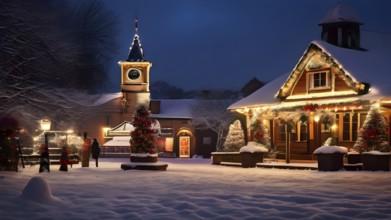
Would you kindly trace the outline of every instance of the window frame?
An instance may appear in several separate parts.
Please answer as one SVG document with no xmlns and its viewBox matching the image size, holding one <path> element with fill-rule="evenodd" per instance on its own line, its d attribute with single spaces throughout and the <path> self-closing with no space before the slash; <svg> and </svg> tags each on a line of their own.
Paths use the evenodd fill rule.
<svg viewBox="0 0 391 220">
<path fill-rule="evenodd" d="M 342 141 L 351 142 L 357 141 L 355 140 L 357 139 L 359 132 L 359 130 L 361 126 L 361 113 L 355 112 L 353 113 L 344 113 L 342 116 Z M 345 135 L 346 133 L 349 137 L 349 139 L 345 139 Z M 344 120 L 347 119 L 349 120 Z"/>
<path fill-rule="evenodd" d="M 308 73 L 309 79 L 308 90 L 311 91 L 323 90 L 330 89 L 331 87 L 331 81 L 330 74 L 330 70 L 319 70 L 321 71 L 310 72 Z M 326 74 L 325 75 L 325 85 L 323 86 L 324 85 L 316 86 L 315 88 L 315 76 L 318 75 L 319 75 L 319 80 L 321 83 L 322 79 L 322 73 Z"/>
<path fill-rule="evenodd" d="M 301 142 L 307 142 L 308 140 L 308 125 L 307 121 L 305 122 L 301 122 L 297 123 L 298 125 L 298 140 L 296 141 Z"/>
</svg>

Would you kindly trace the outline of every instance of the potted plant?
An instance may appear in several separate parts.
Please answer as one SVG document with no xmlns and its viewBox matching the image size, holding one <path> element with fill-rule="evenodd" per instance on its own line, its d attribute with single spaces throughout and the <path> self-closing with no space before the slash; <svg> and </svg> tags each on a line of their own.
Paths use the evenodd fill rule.
<svg viewBox="0 0 391 220">
<path fill-rule="evenodd" d="M 363 165 L 363 170 L 377 171 L 379 170 L 386 171 L 390 171 L 390 146 L 387 137 L 388 124 L 384 116 L 382 115 L 377 107 L 372 107 L 369 112 L 360 131 L 359 136 L 353 148 L 357 151 L 361 153 L 361 157 Z"/>
<path fill-rule="evenodd" d="M 317 156 L 318 168 L 319 171 L 337 171 L 342 169 L 343 167 L 343 160 L 344 156 L 347 152 L 347 148 L 345 147 L 333 145 L 329 146 L 325 145 L 318 148 L 313 152 Z"/>
<path fill-rule="evenodd" d="M 268 152 L 268 149 L 264 145 L 254 142 L 248 142 L 248 144 L 247 145 L 240 148 L 240 152 L 242 167 L 247 168 L 252 167 L 256 167 L 256 163 L 261 162 L 263 162 L 263 158 L 264 154 Z"/>
</svg>

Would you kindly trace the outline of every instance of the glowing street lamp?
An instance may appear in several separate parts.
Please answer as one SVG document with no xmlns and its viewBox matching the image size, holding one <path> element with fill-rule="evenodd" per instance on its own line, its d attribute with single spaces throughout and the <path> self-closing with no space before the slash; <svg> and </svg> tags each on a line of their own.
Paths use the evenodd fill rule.
<svg viewBox="0 0 391 220">
<path fill-rule="evenodd" d="M 40 120 L 41 131 L 42 129 L 44 132 L 49 131 L 51 127 L 51 123 L 50 119 L 44 119 Z"/>
<path fill-rule="evenodd" d="M 111 127 L 103 127 L 103 130 L 104 138 L 108 137 L 109 132 L 110 128 Z"/>
</svg>

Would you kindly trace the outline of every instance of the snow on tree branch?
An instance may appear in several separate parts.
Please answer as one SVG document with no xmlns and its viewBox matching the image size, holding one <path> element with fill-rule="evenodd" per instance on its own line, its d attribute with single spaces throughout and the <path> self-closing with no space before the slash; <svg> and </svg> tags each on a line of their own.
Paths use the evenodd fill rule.
<svg viewBox="0 0 391 220">
<path fill-rule="evenodd" d="M 87 93 L 103 87 L 107 77 L 106 72 L 107 66 L 117 48 L 115 40 L 116 21 L 99 1 L 77 2 L 81 7 L 76 15 L 69 1 L 61 1 L 57 0 L 43 1 L 3 0 L 0 4 L 0 63 L 0 116 L 11 115 L 19 120 L 24 127 L 35 128 L 37 120 L 47 117 L 60 126 L 82 123 L 92 104 L 97 97 Z M 91 6 L 89 10 L 82 8 Z M 83 27 L 78 24 L 83 21 Z M 82 37 L 85 41 L 79 41 Z M 94 14 L 93 18 L 88 16 Z"/>
<path fill-rule="evenodd" d="M 228 129 L 231 122 L 236 119 L 236 116 L 227 109 L 228 106 L 232 104 L 235 100 L 229 100 L 223 99 L 223 100 L 201 99 L 203 100 L 198 100 L 197 104 L 193 108 L 193 113 L 194 117 L 193 120 L 193 124 L 196 129 L 209 129 L 213 131 L 217 134 L 217 149 L 221 148 L 223 140 L 224 135 Z"/>
</svg>

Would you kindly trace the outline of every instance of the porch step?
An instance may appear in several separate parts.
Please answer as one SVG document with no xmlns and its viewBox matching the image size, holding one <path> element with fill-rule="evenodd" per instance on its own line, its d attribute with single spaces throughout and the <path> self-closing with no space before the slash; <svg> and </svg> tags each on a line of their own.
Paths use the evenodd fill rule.
<svg viewBox="0 0 391 220">
<path fill-rule="evenodd" d="M 291 160 L 312 160 L 314 159 L 312 154 L 291 154 L 290 157 Z M 285 160 L 286 158 L 286 154 L 284 153 L 277 153 L 276 158 L 277 159 Z"/>
<path fill-rule="evenodd" d="M 348 171 L 361 171 L 363 166 L 363 164 L 362 163 L 350 164 L 346 164 L 345 162 L 344 167 L 344 169 Z"/>
</svg>

